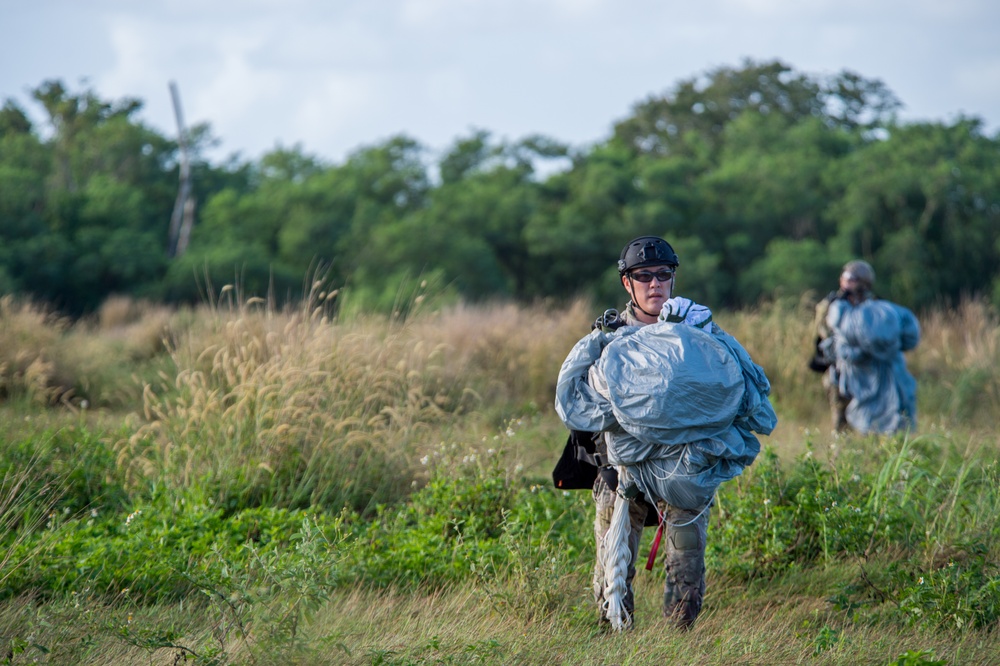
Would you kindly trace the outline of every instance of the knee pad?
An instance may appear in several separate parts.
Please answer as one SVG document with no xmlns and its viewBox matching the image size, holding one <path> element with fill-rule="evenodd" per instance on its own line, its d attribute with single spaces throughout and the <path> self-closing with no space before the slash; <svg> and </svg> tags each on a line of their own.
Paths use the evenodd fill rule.
<svg viewBox="0 0 1000 666">
<path fill-rule="evenodd" d="M 699 530 L 697 524 L 691 524 L 680 527 L 672 527 L 670 536 L 671 542 L 676 550 L 695 550 L 699 548 Z"/>
</svg>

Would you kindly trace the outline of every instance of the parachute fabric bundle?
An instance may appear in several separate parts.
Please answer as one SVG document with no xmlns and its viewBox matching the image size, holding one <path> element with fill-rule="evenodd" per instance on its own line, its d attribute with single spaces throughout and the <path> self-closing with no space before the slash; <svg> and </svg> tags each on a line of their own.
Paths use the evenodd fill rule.
<svg viewBox="0 0 1000 666">
<path fill-rule="evenodd" d="M 562 366 L 556 392 L 556 410 L 568 427 L 579 430 L 604 431 L 611 463 L 625 467 L 650 501 L 661 499 L 681 508 L 698 508 L 710 501 L 719 484 L 739 474 L 759 453 L 759 442 L 753 433 L 769 434 L 778 421 L 767 397 L 771 387 L 765 375 L 734 338 L 712 324 L 712 333 L 681 323 L 664 322 L 642 327 L 624 327 L 613 333 L 595 331 L 577 343 Z"/>
<path fill-rule="evenodd" d="M 852 396 L 844 415 L 851 427 L 861 432 L 891 433 L 916 424 L 916 381 L 907 369 L 903 353 L 916 347 L 920 338 L 919 324 L 914 314 L 906 308 L 886 300 L 871 299 L 854 306 L 840 299 L 830 304 L 826 322 L 834 333 L 821 344 L 827 356 L 833 358 L 841 394 Z M 896 390 L 883 390 L 889 385 Z"/>
<path fill-rule="evenodd" d="M 770 385 L 762 369 L 754 363 L 740 344 L 711 321 L 711 311 L 686 299 L 674 298 L 664 304 L 661 322 L 643 327 L 624 327 L 610 333 L 597 329 L 576 344 L 562 365 L 556 391 L 556 411 L 570 429 L 604 432 L 610 461 L 619 469 L 619 493 L 605 542 L 605 615 L 617 631 L 630 627 L 632 620 L 624 609 L 625 569 L 630 555 L 626 538 L 628 530 L 628 501 L 621 495 L 622 489 L 634 485 L 650 500 L 688 509 L 708 508 L 719 484 L 740 474 L 756 457 L 761 447 L 753 433 L 770 434 L 778 421 L 769 400 Z"/>
</svg>

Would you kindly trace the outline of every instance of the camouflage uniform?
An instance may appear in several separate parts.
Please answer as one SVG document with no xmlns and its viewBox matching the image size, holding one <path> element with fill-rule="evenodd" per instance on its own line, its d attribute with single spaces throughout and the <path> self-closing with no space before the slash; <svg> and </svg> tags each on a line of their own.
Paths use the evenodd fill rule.
<svg viewBox="0 0 1000 666">
<path fill-rule="evenodd" d="M 665 578 L 663 614 L 679 628 L 686 629 L 692 625 L 700 611 L 705 591 L 705 553 L 710 510 L 687 510 L 673 507 L 661 502 L 658 507 L 666 522 L 660 553 L 664 560 Z M 593 582 L 594 598 L 601 610 L 604 603 L 603 572 L 604 536 L 610 527 L 616 496 L 603 477 L 599 474 L 592 489 L 596 510 L 594 527 L 596 546 L 596 558 Z M 630 532 L 628 541 L 630 554 L 627 576 L 627 593 L 623 602 L 627 613 L 634 616 L 634 593 L 632 584 L 635 574 L 640 540 L 650 506 L 644 502 L 634 500 L 629 502 Z M 628 325 L 644 325 L 635 316 L 630 302 L 621 316 Z M 598 451 L 602 460 L 607 460 L 606 445 L 602 437 L 598 443 Z M 602 609 L 601 620 L 607 621 Z"/>
<path fill-rule="evenodd" d="M 692 625 L 700 611 L 705 591 L 705 553 L 710 510 L 686 510 L 661 503 L 659 508 L 666 511 L 664 518 L 667 523 L 661 549 L 666 576 L 664 589 L 663 614 L 680 628 L 686 629 Z M 603 608 L 603 538 L 610 526 L 616 494 L 599 475 L 593 489 L 596 511 L 595 523 L 596 557 L 593 584 L 594 597 L 599 608 Z M 627 576 L 628 591 L 624 600 L 624 607 L 630 615 L 634 615 L 634 595 L 632 583 L 636 572 L 639 545 L 648 508 L 644 502 L 631 501 L 628 508 L 631 526 L 629 537 L 630 557 Z M 607 621 L 602 611 L 601 619 Z"/>
<path fill-rule="evenodd" d="M 834 433 L 842 433 L 848 431 L 849 427 L 846 417 L 846 409 L 851 400 L 851 396 L 841 394 L 836 366 L 831 363 L 823 374 L 822 383 L 827 395 L 831 412 L 831 426 Z M 816 304 L 814 323 L 818 346 L 820 342 L 831 337 L 833 333 L 826 320 L 832 302 L 837 299 L 846 297 L 842 292 L 836 291 L 830 293 Z M 872 292 L 863 289 L 858 297 L 859 302 L 873 298 Z M 831 362 L 829 357 L 826 362 Z"/>
<path fill-rule="evenodd" d="M 831 413 L 831 424 L 833 432 L 845 432 L 848 428 L 845 413 L 846 408 L 850 401 L 850 397 L 841 396 L 839 389 L 839 384 L 836 367 L 830 363 L 823 373 L 822 384 L 827 395 Z M 832 332 L 826 322 L 826 318 L 831 302 L 841 296 L 836 292 L 832 292 L 818 302 L 815 309 L 814 325 L 817 341 L 817 349 L 820 342 L 832 336 Z"/>
</svg>

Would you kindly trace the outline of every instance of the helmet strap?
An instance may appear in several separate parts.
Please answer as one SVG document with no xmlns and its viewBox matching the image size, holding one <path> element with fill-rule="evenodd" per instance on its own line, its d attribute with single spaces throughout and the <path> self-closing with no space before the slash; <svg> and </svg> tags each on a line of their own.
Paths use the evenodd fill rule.
<svg viewBox="0 0 1000 666">
<path fill-rule="evenodd" d="M 632 302 L 633 307 L 641 311 L 647 315 L 654 318 L 658 318 L 659 313 L 651 313 L 647 311 L 643 308 L 637 304 L 636 300 L 633 297 Z"/>
<path fill-rule="evenodd" d="M 634 308 L 636 308 L 648 316 L 653 317 L 654 319 L 659 317 L 659 312 L 655 313 L 650 313 L 640 306 L 638 305 L 637 300 L 634 295 L 635 290 L 634 281 L 630 273 L 628 277 L 631 288 L 630 292 L 631 302 Z M 668 299 L 672 298 L 674 285 L 672 280 L 668 294 Z"/>
</svg>

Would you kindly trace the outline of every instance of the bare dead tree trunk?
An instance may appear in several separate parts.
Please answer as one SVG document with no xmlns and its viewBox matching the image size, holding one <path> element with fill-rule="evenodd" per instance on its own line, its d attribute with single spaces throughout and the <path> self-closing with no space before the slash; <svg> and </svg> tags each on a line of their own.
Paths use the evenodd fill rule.
<svg viewBox="0 0 1000 666">
<path fill-rule="evenodd" d="M 179 175 L 180 185 L 170 223 L 168 253 L 170 257 L 181 256 L 186 249 L 193 223 L 195 206 L 191 193 L 191 175 L 187 133 L 184 123 L 179 93 L 176 83 L 172 81 L 169 84 L 178 130 L 178 144 L 180 156 Z"/>
<path fill-rule="evenodd" d="M 182 255 L 188 245 L 190 233 L 194 218 L 195 204 L 194 198 L 190 197 L 184 202 L 183 221 L 178 238 L 176 252 L 176 256 Z"/>
</svg>

